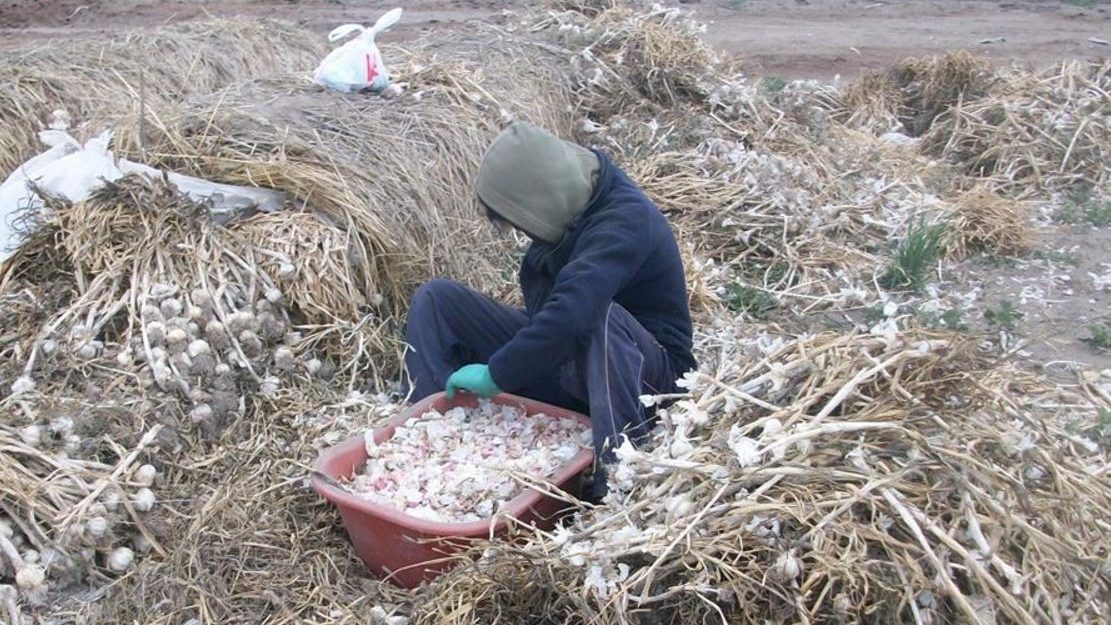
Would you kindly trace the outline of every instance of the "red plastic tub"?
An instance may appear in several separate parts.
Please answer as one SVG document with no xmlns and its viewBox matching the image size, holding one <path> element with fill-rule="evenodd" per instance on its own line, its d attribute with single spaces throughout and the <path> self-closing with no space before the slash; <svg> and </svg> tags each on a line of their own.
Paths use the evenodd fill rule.
<svg viewBox="0 0 1111 625">
<path fill-rule="evenodd" d="M 508 502 L 494 519 L 463 523 L 434 522 L 411 516 L 393 507 L 377 504 L 356 496 L 336 486 L 335 481 L 349 478 L 367 461 L 363 436 L 356 436 L 320 453 L 312 483 L 315 490 L 336 505 L 356 553 L 372 570 L 398 585 L 412 588 L 432 579 L 458 562 L 446 557 L 465 547 L 467 539 L 486 538 L 504 533 L 507 527 L 507 516 L 543 529 L 551 529 L 560 515 L 571 507 L 566 502 L 532 489 L 527 489 Z M 475 407 L 477 400 L 473 395 L 461 394 L 451 401 L 442 392 L 410 406 L 373 433 L 375 441 L 381 443 L 392 436 L 397 426 L 432 409 L 442 412 L 455 406 Z M 593 452 L 585 448 L 547 479 L 568 494 L 579 496 L 583 476 L 593 463 Z M 502 393 L 491 400 L 497 403 L 522 407 L 529 416 L 541 413 L 550 416 L 575 417 L 589 427 L 589 418 L 578 413 L 521 397 Z"/>
</svg>

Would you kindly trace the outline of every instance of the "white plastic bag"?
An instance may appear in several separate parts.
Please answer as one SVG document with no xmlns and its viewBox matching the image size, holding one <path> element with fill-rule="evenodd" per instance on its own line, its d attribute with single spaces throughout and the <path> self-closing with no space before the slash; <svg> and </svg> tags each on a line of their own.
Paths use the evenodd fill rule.
<svg viewBox="0 0 1111 625">
<path fill-rule="evenodd" d="M 269 189 L 221 184 L 158 169 L 123 159 L 117 160 L 108 148 L 113 134 L 110 129 L 82 145 L 64 131 L 48 130 L 40 133 L 40 139 L 49 149 L 23 163 L 0 186 L 0 262 L 5 261 L 19 241 L 13 222 L 22 212 L 42 209 L 43 202 L 30 183 L 48 193 L 62 196 L 73 202 L 84 200 L 106 181 L 115 181 L 130 173 L 141 173 L 156 179 L 165 175 L 168 181 L 195 201 L 206 202 L 216 221 L 226 222 L 247 210 L 256 208 L 265 212 L 281 209 L 289 198 L 286 193 Z"/>
<path fill-rule="evenodd" d="M 347 93 L 368 89 L 381 93 L 389 84 L 389 75 L 375 42 L 376 35 L 398 22 L 402 14 L 402 8 L 394 8 L 379 18 L 373 26 L 366 28 L 358 24 L 344 24 L 333 29 L 329 35 L 329 41 L 338 41 L 355 32 L 360 34 L 327 55 L 315 70 L 313 80 L 317 84 L 336 91 Z"/>
</svg>

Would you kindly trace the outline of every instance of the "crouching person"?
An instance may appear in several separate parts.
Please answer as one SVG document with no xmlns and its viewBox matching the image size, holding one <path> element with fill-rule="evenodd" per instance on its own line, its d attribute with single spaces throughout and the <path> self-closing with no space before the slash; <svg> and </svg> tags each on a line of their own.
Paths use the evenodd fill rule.
<svg viewBox="0 0 1111 625">
<path fill-rule="evenodd" d="M 614 462 L 614 449 L 625 435 L 634 443 L 644 440 L 653 426 L 653 415 L 639 402 L 639 395 L 675 392 L 675 380 L 696 365 L 692 353 L 692 329 L 681 257 L 667 220 L 631 179 L 602 153 L 563 141 L 532 125 L 515 122 L 495 139 L 484 156 L 476 186 L 477 197 L 492 220 L 503 222 L 530 236 L 532 243 L 523 256 L 519 276 L 526 309 L 511 308 L 451 280 L 432 280 L 418 288 L 408 313 L 406 362 L 415 401 L 444 389 L 450 397 L 461 389 L 487 398 L 503 391 L 590 414 L 596 459 L 595 478 L 587 498 L 597 501 L 606 493 L 605 465 Z"/>
</svg>

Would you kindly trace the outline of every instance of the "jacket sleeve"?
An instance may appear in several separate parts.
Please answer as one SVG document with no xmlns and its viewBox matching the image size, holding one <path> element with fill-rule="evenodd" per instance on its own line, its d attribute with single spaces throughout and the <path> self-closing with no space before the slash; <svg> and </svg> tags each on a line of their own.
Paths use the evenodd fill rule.
<svg viewBox="0 0 1111 625">
<path fill-rule="evenodd" d="M 653 246 L 653 225 L 637 219 L 638 211 L 617 211 L 604 222 L 588 225 L 577 241 L 570 260 L 557 274 L 550 295 L 526 326 L 489 359 L 490 372 L 499 389 L 511 392 L 536 384 L 551 376 L 556 369 L 574 355 L 578 341 L 600 326 L 611 301 L 643 265 Z"/>
</svg>

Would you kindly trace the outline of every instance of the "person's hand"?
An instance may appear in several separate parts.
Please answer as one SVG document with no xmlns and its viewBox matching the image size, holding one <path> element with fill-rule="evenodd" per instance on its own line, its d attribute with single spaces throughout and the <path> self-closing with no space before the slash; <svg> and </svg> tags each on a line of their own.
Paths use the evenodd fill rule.
<svg viewBox="0 0 1111 625">
<path fill-rule="evenodd" d="M 488 366 L 484 364 L 471 364 L 463 367 L 454 372 L 446 381 L 445 389 L 446 397 L 453 399 L 457 390 L 465 390 L 484 398 L 488 398 L 501 392 L 490 375 Z"/>
</svg>

